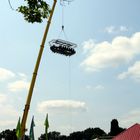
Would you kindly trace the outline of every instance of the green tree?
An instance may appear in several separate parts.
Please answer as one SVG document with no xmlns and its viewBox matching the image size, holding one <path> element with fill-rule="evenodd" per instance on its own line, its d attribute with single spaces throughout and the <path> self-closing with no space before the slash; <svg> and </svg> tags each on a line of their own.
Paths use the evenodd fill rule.
<svg viewBox="0 0 140 140">
<path fill-rule="evenodd" d="M 111 136 L 115 136 L 124 131 L 126 129 L 119 127 L 119 123 L 117 119 L 113 119 L 111 122 L 111 126 L 110 131 L 108 135 Z"/>
<path fill-rule="evenodd" d="M 68 136 L 69 140 L 90 140 L 98 137 L 107 135 L 102 129 L 98 128 L 89 128 L 83 131 L 80 131 L 71 133 L 69 137 Z"/>
<path fill-rule="evenodd" d="M 40 140 L 45 140 L 46 136 L 46 134 L 41 134 L 41 136 L 37 139 Z"/>
<path fill-rule="evenodd" d="M 89 129 L 87 134 L 88 134 L 89 137 L 88 138 L 89 140 L 103 136 L 106 136 L 107 135 L 104 130 L 103 130 L 99 128 L 92 128 L 94 129 Z M 92 135 L 92 136 L 91 137 L 91 135 Z"/>
<path fill-rule="evenodd" d="M 48 135 L 48 140 L 60 140 L 61 134 L 60 136 L 60 132 L 52 131 L 54 132 L 49 132 Z M 46 140 L 46 134 L 41 134 L 41 135 L 38 140 Z"/>
<path fill-rule="evenodd" d="M 9 129 L 5 130 L 0 133 L 1 135 L 1 139 L 4 138 L 6 140 L 11 140 L 9 139 L 13 140 L 11 139 L 17 140 L 16 135 L 15 128 L 14 130 L 10 130 Z"/>
<path fill-rule="evenodd" d="M 49 132 L 48 135 L 48 140 L 91 140 L 98 137 L 105 136 L 107 135 L 102 129 L 98 128 L 87 128 L 87 129 L 83 131 L 79 131 L 71 133 L 69 136 L 61 135 L 60 132 L 52 131 L 54 132 Z M 45 134 L 42 134 L 39 138 L 38 140 L 46 140 L 45 138 Z"/>
<path fill-rule="evenodd" d="M 49 6 L 45 1 L 41 0 L 23 0 L 27 3 L 25 4 L 27 5 L 18 7 L 17 11 L 23 14 L 24 16 L 24 18 L 27 22 L 32 23 L 36 22 L 40 23 L 42 22 L 44 18 L 48 18 L 49 15 L 51 11 Z"/>
<path fill-rule="evenodd" d="M 68 140 L 83 140 L 83 132 L 81 131 L 77 131 L 79 132 L 74 132 L 69 135 Z"/>
<path fill-rule="evenodd" d="M 17 140 L 16 131 L 15 129 L 11 130 L 7 129 L 3 131 L 0 133 L 0 140 L 3 138 L 5 140 Z M 25 135 L 25 140 L 29 140 L 29 137 Z"/>
</svg>

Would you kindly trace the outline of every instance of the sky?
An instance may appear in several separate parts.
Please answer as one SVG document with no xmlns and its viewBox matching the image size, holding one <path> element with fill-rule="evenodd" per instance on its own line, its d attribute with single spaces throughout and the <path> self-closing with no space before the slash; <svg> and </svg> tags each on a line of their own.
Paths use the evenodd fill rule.
<svg viewBox="0 0 140 140">
<path fill-rule="evenodd" d="M 46 115 L 48 112 L 49 120 L 49 131 L 58 131 L 64 134 L 68 134 L 74 131 L 80 131 L 90 127 L 99 127 L 108 133 L 110 130 L 110 121 L 115 118 L 119 120 L 119 125 L 124 128 L 127 128 L 136 123 L 140 123 L 140 96 L 139 92 L 140 78 L 140 19 L 139 10 L 140 0 L 134 0 L 74 0 L 74 1 L 62 7 L 59 0 L 58 2 L 53 17 L 49 31 L 40 65 L 31 103 L 26 127 L 29 131 L 32 117 L 34 114 L 35 124 L 35 134 L 36 138 L 40 136 L 40 134 L 44 133 L 44 123 Z M 0 0 L 0 7 L 1 19 L 0 26 L 0 131 L 7 129 L 12 129 L 16 127 L 19 117 L 22 117 L 24 107 L 34 67 L 47 20 L 44 20 L 41 24 L 35 23 L 36 24 L 27 23 L 21 14 L 13 10 L 11 10 L 7 0 Z M 53 39 L 59 39 L 57 38 L 70 41 L 77 44 L 76 53 L 74 56 L 68 57 L 51 52 L 49 42 Z M 17 1 L 11 0 L 12 7 L 15 9 L 22 4 L 26 4 L 22 1 Z M 64 24 L 66 37 L 61 31 L 62 24 Z M 53 1 L 47 1 L 51 6 Z"/>
</svg>

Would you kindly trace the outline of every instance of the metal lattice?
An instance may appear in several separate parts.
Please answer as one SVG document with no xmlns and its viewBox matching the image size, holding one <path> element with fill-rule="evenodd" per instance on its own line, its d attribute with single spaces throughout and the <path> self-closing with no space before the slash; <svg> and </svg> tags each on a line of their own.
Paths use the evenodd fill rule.
<svg viewBox="0 0 140 140">
<path fill-rule="evenodd" d="M 66 56 L 70 56 L 75 54 L 76 53 L 75 48 L 76 47 L 78 46 L 74 43 L 60 39 L 54 39 L 49 42 L 51 51 L 55 53 L 61 54 Z"/>
</svg>

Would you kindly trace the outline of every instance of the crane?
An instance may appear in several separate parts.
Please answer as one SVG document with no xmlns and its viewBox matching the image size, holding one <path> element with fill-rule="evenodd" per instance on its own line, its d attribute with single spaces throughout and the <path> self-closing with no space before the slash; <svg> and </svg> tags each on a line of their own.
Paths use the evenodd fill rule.
<svg viewBox="0 0 140 140">
<path fill-rule="evenodd" d="M 41 59 L 43 53 L 44 47 L 48 33 L 52 18 L 55 8 L 57 1 L 58 0 L 54 0 L 50 14 L 46 27 L 44 33 L 40 47 L 40 48 L 36 62 L 34 69 L 33 76 L 32 74 L 32 79 L 30 85 L 28 94 L 25 106 L 23 113 L 22 119 L 21 122 L 21 137 L 22 139 L 24 135 L 26 130 L 26 123 L 29 110 L 32 96 L 35 84 L 38 71 Z"/>
<path fill-rule="evenodd" d="M 31 101 L 35 84 L 38 71 L 44 48 L 44 47 L 48 33 L 51 22 L 56 5 L 57 1 L 58 0 L 53 0 L 53 4 L 51 10 L 46 27 L 44 33 L 40 47 L 38 55 L 34 69 L 30 85 L 27 98 L 26 101 L 23 113 L 21 123 L 21 139 L 23 139 L 26 131 L 26 123 L 29 111 Z M 51 47 L 50 49 L 54 52 L 65 55 L 66 56 L 70 56 L 75 54 L 76 53 L 74 49 L 77 45 L 71 42 L 59 39 L 55 39 L 49 42 L 49 43 Z M 60 0 L 60 2 L 65 1 L 70 2 L 74 0 Z M 31 19 L 25 18 L 28 19 L 28 22 L 34 22 L 35 19 L 29 20 Z M 21 9 L 18 11 L 22 12 L 23 11 L 19 11 L 23 8 L 21 5 Z M 36 22 L 40 22 L 42 21 L 41 19 L 38 21 Z M 47 5 L 46 6 L 47 8 Z"/>
</svg>

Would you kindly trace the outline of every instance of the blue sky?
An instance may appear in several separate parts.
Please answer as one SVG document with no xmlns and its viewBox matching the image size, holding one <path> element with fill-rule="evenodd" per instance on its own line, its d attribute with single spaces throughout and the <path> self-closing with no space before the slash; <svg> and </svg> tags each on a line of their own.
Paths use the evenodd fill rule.
<svg viewBox="0 0 140 140">
<path fill-rule="evenodd" d="M 40 66 L 29 113 L 27 127 L 29 129 L 31 120 L 33 115 L 35 116 L 35 121 L 36 125 L 35 130 L 36 137 L 37 137 L 44 132 L 44 124 L 46 113 L 49 114 L 50 131 L 53 130 L 59 131 L 63 134 L 68 134 L 73 131 L 82 130 L 89 127 L 99 127 L 103 129 L 108 133 L 110 129 L 110 121 L 115 118 L 119 121 L 121 127 L 128 127 L 135 123 L 140 123 L 140 105 L 139 100 L 140 96 L 139 92 L 140 76 L 140 31 L 139 27 L 140 23 L 139 10 L 140 0 L 108 0 L 104 1 L 98 0 L 76 0 L 64 7 L 64 18 L 65 32 L 69 41 L 76 43 L 79 46 L 76 48 L 77 54 L 69 58 L 64 56 L 54 54 L 50 51 L 48 42 L 52 39 L 58 38 L 60 31 L 61 33 L 62 17 L 62 8 L 58 1 L 49 32 Z M 30 24 L 26 22 L 21 14 L 11 10 L 8 4 L 8 1 L 0 1 L 1 8 L 0 9 L 1 16 L 0 29 L 0 114 L 0 131 L 1 131 L 7 128 L 15 128 L 19 116 L 22 116 L 22 113 L 26 99 L 31 78 L 46 23 L 46 21 L 40 24 Z M 11 0 L 12 5 L 15 9 L 24 2 L 16 1 Z M 59 38 L 65 39 L 63 33 Z M 51 6 L 52 1 L 48 1 Z"/>
</svg>

